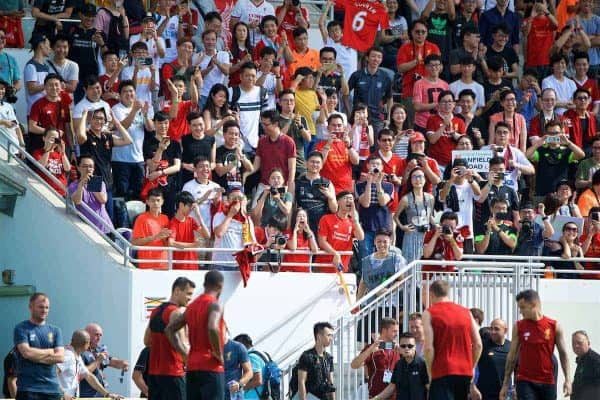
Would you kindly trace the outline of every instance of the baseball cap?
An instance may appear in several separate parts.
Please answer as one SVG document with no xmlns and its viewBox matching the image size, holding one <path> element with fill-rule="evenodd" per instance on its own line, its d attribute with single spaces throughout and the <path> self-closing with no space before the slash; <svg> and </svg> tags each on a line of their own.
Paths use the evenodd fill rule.
<svg viewBox="0 0 600 400">
<path fill-rule="evenodd" d="M 426 140 L 425 136 L 420 132 L 416 132 L 410 137 L 409 141 L 410 143 L 419 142 L 421 142 L 419 141 L 425 142 Z"/>
<path fill-rule="evenodd" d="M 240 182 L 234 181 L 230 181 L 227 185 L 227 195 L 228 195 L 235 192 L 244 193 L 243 186 Z"/>
<path fill-rule="evenodd" d="M 34 50 L 36 49 L 39 44 L 48 39 L 47 38 L 46 36 L 42 34 L 37 33 L 32 35 L 29 42 L 31 45 L 31 49 Z"/>
<path fill-rule="evenodd" d="M 525 202 L 521 204 L 519 210 L 535 210 L 536 208 L 532 202 Z"/>
<path fill-rule="evenodd" d="M 573 186 L 569 180 L 565 179 L 562 179 L 558 181 L 555 187 L 555 191 L 557 191 L 560 187 L 565 185 L 569 186 L 570 189 L 573 190 Z"/>
<path fill-rule="evenodd" d="M 156 20 L 153 13 L 151 12 L 147 12 L 142 20 L 142 23 L 149 22 L 149 21 L 156 22 Z"/>
<path fill-rule="evenodd" d="M 82 6 L 81 11 L 80 11 L 82 15 L 87 16 L 94 16 L 97 14 L 97 10 L 95 5 L 90 3 Z"/>
</svg>

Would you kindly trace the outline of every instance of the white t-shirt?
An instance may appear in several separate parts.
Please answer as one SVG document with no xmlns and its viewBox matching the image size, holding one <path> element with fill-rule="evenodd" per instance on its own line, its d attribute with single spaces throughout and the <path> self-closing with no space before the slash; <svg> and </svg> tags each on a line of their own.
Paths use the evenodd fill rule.
<svg viewBox="0 0 600 400">
<path fill-rule="evenodd" d="M 18 121 L 13 107 L 10 103 L 2 102 L 0 104 L 0 120 Z M 18 143 L 18 137 L 16 133 L 16 129 L 13 127 L 9 128 L 5 128 L 15 141 Z M 17 154 L 19 150 L 15 147 L 11 147 L 12 153 Z"/>
<path fill-rule="evenodd" d="M 240 221 L 233 219 L 230 222 L 227 230 L 221 238 L 215 237 L 214 248 L 222 248 L 241 249 L 243 246 L 243 236 L 242 238 L 243 225 Z M 212 252 L 212 261 L 234 261 L 234 257 L 232 253 L 226 252 Z M 213 218 L 213 228 L 220 225 L 225 220 L 226 216 L 223 212 L 217 212 Z M 250 232 L 254 238 L 254 227 L 250 217 L 247 222 L 250 224 Z M 235 267 L 234 265 L 230 265 L 231 267 Z"/>
<path fill-rule="evenodd" d="M 50 67 L 50 73 L 58 73 L 66 81 L 79 81 L 79 65 L 73 61 L 66 58 L 63 65 L 59 65 L 52 60 L 47 61 Z M 54 67 L 49 64 L 52 63 Z"/>
<path fill-rule="evenodd" d="M 474 81 L 468 84 L 463 82 L 460 79 L 453 82 L 449 85 L 450 89 L 454 94 L 457 99 L 460 92 L 465 89 L 470 89 L 474 92 L 476 96 L 475 101 L 473 105 L 472 112 L 476 112 L 477 108 L 484 107 L 485 105 L 485 98 L 484 89 L 482 85 Z"/>
<path fill-rule="evenodd" d="M 263 110 L 272 110 L 276 109 L 276 82 L 275 75 L 271 72 L 269 72 L 265 79 L 262 86 L 266 91 L 268 95 L 267 101 L 267 105 Z M 259 78 L 263 75 L 262 71 L 258 71 L 257 78 Z"/>
<path fill-rule="evenodd" d="M 220 185 L 210 180 L 207 184 L 202 184 L 196 181 L 196 179 L 193 179 L 184 184 L 182 191 L 186 191 L 192 194 L 195 200 L 199 199 L 210 189 L 220 189 Z M 198 206 L 202 220 L 204 224 L 212 234 L 211 215 L 211 207 L 214 201 L 219 197 L 217 192 L 213 191 L 207 200 Z M 194 219 L 197 219 L 197 215 L 193 212 L 191 215 Z"/>
<path fill-rule="evenodd" d="M 173 61 L 177 56 L 177 41 L 179 21 L 177 15 L 173 15 L 175 16 L 171 16 L 161 36 L 165 43 L 165 57 L 161 59 L 161 65 Z M 167 17 L 161 15 L 156 27 L 160 27 L 160 26 Z"/>
<path fill-rule="evenodd" d="M 353 72 L 357 71 L 357 54 L 356 50 L 351 48 L 335 42 L 329 36 L 325 42 L 325 46 L 334 48 L 337 54 L 336 56 L 336 60 L 343 68 L 346 79 L 351 76 Z"/>
<path fill-rule="evenodd" d="M 149 88 L 153 78 L 156 83 L 156 76 L 152 76 L 152 72 L 149 67 L 138 68 L 136 87 L 136 98 L 144 103 L 144 102 L 148 102 L 151 107 L 153 103 L 152 98 L 152 92 Z M 128 80 L 133 80 L 134 72 L 134 65 L 123 68 L 120 78 L 121 81 Z"/>
<path fill-rule="evenodd" d="M 219 68 L 215 66 L 210 71 L 210 72 L 203 77 L 204 82 L 201 93 L 202 96 L 208 97 L 210 91 L 213 86 L 218 83 L 225 84 L 227 77 Z M 230 58 L 228 53 L 224 51 L 218 51 L 216 55 L 218 63 L 229 65 L 230 63 Z M 211 56 L 206 56 L 200 61 L 199 65 L 201 69 L 206 69 L 211 60 Z"/>
<path fill-rule="evenodd" d="M 479 199 L 479 196 L 475 195 L 471 186 L 467 180 L 461 185 L 453 184 L 456 189 L 459 205 L 459 211 L 456 213 L 458 217 L 458 222 L 457 227 L 459 228 L 463 226 L 469 226 L 470 234 L 469 238 L 473 238 L 473 201 Z"/>
<path fill-rule="evenodd" d="M 260 23 L 260 22 L 264 16 L 271 15 L 275 16 L 275 9 L 270 3 L 264 0 L 257 6 L 253 4 L 250 0 L 239 0 L 235 6 L 231 14 L 231 17 L 239 18 L 240 21 L 249 24 L 252 22 Z M 258 27 L 249 31 L 251 46 L 255 47 L 258 42 L 263 38 Z"/>
<path fill-rule="evenodd" d="M 496 7 L 497 3 L 497 1 L 495 0 L 484 0 L 484 7 L 483 11 L 487 11 L 491 9 Z M 509 0 L 508 8 L 509 10 L 514 12 L 515 9 L 514 4 L 514 0 Z"/>
<path fill-rule="evenodd" d="M 515 168 L 509 172 L 507 169 L 508 176 L 507 174 L 504 181 L 504 185 L 511 187 L 514 191 L 518 193 L 518 180 L 520 175 L 520 171 Z M 530 162 L 522 151 L 516 147 L 510 146 L 511 151 L 514 162 L 523 165 L 532 166 L 531 162 Z M 506 151 L 506 147 L 502 152 L 497 152 L 497 155 L 503 158 Z M 481 150 L 491 150 L 491 146 L 483 146 Z"/>
<path fill-rule="evenodd" d="M 112 151 L 112 161 L 134 163 L 144 162 L 143 151 L 144 133 L 144 119 L 141 110 L 137 112 L 137 113 L 128 129 L 128 132 L 132 139 L 132 143 L 128 145 L 119 147 L 114 147 Z M 132 108 L 124 106 L 121 102 L 112 107 L 115 117 L 122 121 L 131 113 Z M 152 119 L 154 115 L 153 107 L 149 107 L 148 114 L 149 118 Z"/>
<path fill-rule="evenodd" d="M 79 395 L 79 384 L 80 380 L 87 376 L 88 372 L 87 368 L 82 360 L 81 356 L 77 356 L 73 350 L 67 347 L 64 351 L 64 361 L 56 365 L 58 371 L 57 376 L 60 386 L 63 389 L 65 394 L 75 397 Z"/>
<path fill-rule="evenodd" d="M 261 107 L 260 86 L 255 86 L 250 92 L 246 92 L 240 87 L 240 96 L 237 102 L 240 110 L 239 117 L 240 130 L 243 137 L 244 147 L 244 151 L 248 152 L 257 147 L 259 138 L 259 127 Z M 229 99 L 232 99 L 233 88 L 229 88 Z"/>
<path fill-rule="evenodd" d="M 557 98 L 557 102 L 567 102 L 572 100 L 572 96 L 577 88 L 575 82 L 565 76 L 562 81 L 562 82 L 555 78 L 553 74 L 543 79 L 542 84 L 542 90 L 549 88 L 553 88 L 556 92 Z M 555 110 L 556 114 L 561 115 L 568 109 L 556 107 Z"/>
<path fill-rule="evenodd" d="M 101 99 L 97 101 L 93 102 L 88 99 L 85 95 L 80 102 L 75 105 L 73 112 L 73 118 L 75 119 L 82 118 L 85 111 L 91 111 L 99 109 L 104 108 L 106 115 L 108 121 L 112 120 L 110 112 L 111 108 L 108 103 Z"/>
<path fill-rule="evenodd" d="M 24 79 L 25 85 L 29 82 L 34 82 L 38 84 L 43 84 L 45 78 L 49 73 L 49 66 L 39 64 L 32 59 L 27 62 L 24 68 Z M 45 90 L 43 90 L 34 94 L 29 94 L 27 90 L 25 90 L 27 105 L 27 114 L 29 115 L 32 105 L 39 99 L 45 96 Z"/>
</svg>

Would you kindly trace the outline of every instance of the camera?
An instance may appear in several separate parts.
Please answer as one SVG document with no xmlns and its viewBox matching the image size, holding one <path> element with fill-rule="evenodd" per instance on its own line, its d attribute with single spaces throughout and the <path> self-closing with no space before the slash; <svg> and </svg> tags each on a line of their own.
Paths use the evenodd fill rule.
<svg viewBox="0 0 600 400">
<path fill-rule="evenodd" d="M 547 136 L 546 139 L 546 143 L 549 144 L 559 144 L 561 143 L 561 139 L 560 136 L 557 136 L 553 135 L 551 136 Z"/>
<path fill-rule="evenodd" d="M 295 7 L 299 7 L 300 5 L 300 0 L 292 0 L 292 5 Z"/>
<path fill-rule="evenodd" d="M 380 171 L 378 168 L 374 168 L 372 171 L 373 174 L 377 174 L 381 172 Z"/>
<path fill-rule="evenodd" d="M 99 353 L 103 353 L 107 352 L 107 346 L 103 344 L 101 345 L 99 345 L 96 350 L 95 355 Z M 107 368 L 110 362 L 109 359 L 104 359 L 101 364 L 101 369 L 103 369 Z"/>
<path fill-rule="evenodd" d="M 279 61 L 275 60 L 274 60 L 272 65 L 273 67 L 277 67 L 281 65 L 280 64 Z"/>
<path fill-rule="evenodd" d="M 285 246 L 287 242 L 287 236 L 280 233 L 274 236 L 274 243 L 279 246 Z"/>
<path fill-rule="evenodd" d="M 443 225 L 442 228 L 442 233 L 445 235 L 451 235 L 453 232 L 451 228 L 447 225 Z"/>
<path fill-rule="evenodd" d="M 271 187 L 270 190 L 270 194 L 273 196 L 279 193 L 281 195 L 283 195 L 285 192 L 285 188 L 283 187 L 275 188 Z"/>
<path fill-rule="evenodd" d="M 392 342 L 380 342 L 379 345 L 379 349 L 386 350 L 393 350 L 395 346 L 395 344 L 392 340 Z"/>
<path fill-rule="evenodd" d="M 15 86 L 9 85 L 11 86 L 6 86 L 4 100 L 8 103 L 14 104 L 18 101 L 18 97 L 16 95 L 16 91 L 14 87 Z"/>
<path fill-rule="evenodd" d="M 136 61 L 137 65 L 148 66 L 153 64 L 153 61 L 151 57 L 144 57 L 140 58 L 137 58 Z"/>
<path fill-rule="evenodd" d="M 495 214 L 495 218 L 498 220 L 507 221 L 505 220 L 510 220 L 509 214 L 508 213 L 500 212 L 502 213 L 497 213 Z"/>
<path fill-rule="evenodd" d="M 58 137 L 57 137 L 53 139 L 53 143 L 57 144 L 61 144 L 61 139 Z"/>
<path fill-rule="evenodd" d="M 419 226 L 415 226 L 417 232 L 422 233 L 428 232 L 429 228 L 427 225 L 417 225 Z"/>
<path fill-rule="evenodd" d="M 520 221 L 521 225 L 521 231 L 519 237 L 523 237 L 524 241 L 529 241 L 533 239 L 534 230 L 533 229 L 533 224 L 532 222 L 528 220 L 523 220 L 525 221 Z"/>
</svg>

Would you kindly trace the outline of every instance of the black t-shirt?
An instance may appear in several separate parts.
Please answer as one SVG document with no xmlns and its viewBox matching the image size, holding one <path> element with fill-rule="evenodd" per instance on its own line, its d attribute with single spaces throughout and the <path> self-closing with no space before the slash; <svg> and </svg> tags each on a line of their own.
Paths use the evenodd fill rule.
<svg viewBox="0 0 600 400">
<path fill-rule="evenodd" d="M 472 54 L 467 52 L 464 47 L 460 47 L 455 49 L 450 52 L 449 61 L 449 65 L 460 65 L 460 59 L 468 57 L 472 57 Z M 476 69 L 473 75 L 473 80 L 480 82 L 484 82 L 484 73 L 480 63 L 476 59 Z M 460 72 L 459 74 L 452 75 L 451 81 L 459 80 L 461 76 Z"/>
<path fill-rule="evenodd" d="M 486 102 L 491 99 L 493 93 L 506 87 L 513 89 L 512 81 L 503 78 L 499 84 L 494 84 L 486 80 L 483 83 L 485 98 Z M 488 122 L 489 117 L 493 114 L 502 111 L 501 103 L 497 100 L 492 107 L 485 113 L 481 115 L 484 121 Z"/>
<path fill-rule="evenodd" d="M 485 124 L 481 117 L 477 116 L 474 116 L 470 123 L 466 128 L 466 135 L 470 138 L 473 145 L 474 149 L 479 149 L 474 138 L 473 128 L 476 128 L 480 130 L 481 136 L 483 140 L 484 144 L 487 144 L 489 135 L 487 129 L 485 129 Z M 460 114 L 455 115 L 465 121 L 464 117 Z"/>
<path fill-rule="evenodd" d="M 215 143 L 215 137 L 206 135 L 201 139 L 196 139 L 190 134 L 182 137 L 181 141 L 182 151 L 181 157 L 182 163 L 193 163 L 198 156 L 203 156 L 210 160 L 211 160 L 211 156 L 212 148 Z M 193 179 L 193 172 L 182 169 L 182 182 L 184 183 L 192 179 Z"/>
<path fill-rule="evenodd" d="M 102 132 L 100 136 L 97 136 L 89 130 L 87 132 L 87 140 L 80 147 L 80 154 L 87 154 L 93 157 L 95 165 L 94 174 L 103 178 L 108 190 L 112 188 L 113 179 L 112 178 L 111 165 L 112 151 L 114 144 L 112 135 Z"/>
<path fill-rule="evenodd" d="M 328 200 L 315 185 L 320 186 L 327 186 L 331 183 L 329 180 L 321 177 L 311 182 L 304 174 L 303 176 L 296 180 L 295 191 L 295 198 L 297 206 L 303 208 L 307 213 L 309 224 L 312 231 L 317 232 L 321 217 L 329 212 Z"/>
<path fill-rule="evenodd" d="M 2 393 L 5 398 L 12 398 L 9 392 L 8 387 L 8 378 L 17 377 L 17 370 L 16 372 L 17 365 L 16 361 L 15 348 L 13 348 L 9 352 L 4 359 L 3 366 L 4 372 Z"/>
<path fill-rule="evenodd" d="M 505 244 L 502 240 L 500 236 L 500 232 L 492 232 L 489 239 L 489 243 L 485 253 L 487 255 L 512 255 L 512 249 Z M 508 235 L 512 235 L 516 237 L 516 232 L 515 228 L 509 225 L 503 223 L 498 225 L 499 230 Z"/>
<path fill-rule="evenodd" d="M 487 49 L 486 56 L 486 60 L 488 60 L 494 56 L 500 56 L 505 61 L 504 69 L 507 73 L 511 72 L 511 66 L 516 63 L 518 64 L 519 60 L 518 61 L 518 56 L 512 47 L 507 45 L 500 51 L 495 51 L 491 46 Z"/>
<path fill-rule="evenodd" d="M 96 43 L 91 40 L 95 32 L 95 27 L 87 30 L 79 26 L 75 26 L 70 30 L 69 35 L 70 42 L 69 45 L 69 54 L 68 58 L 75 62 L 79 65 L 79 78 L 81 82 L 89 75 L 99 75 L 99 68 L 97 60 L 97 56 L 100 50 Z M 104 40 L 106 40 L 106 35 L 102 32 L 101 34 Z"/>
<path fill-rule="evenodd" d="M 144 139 L 143 150 L 144 159 L 148 160 L 153 158 L 157 150 L 160 143 L 154 132 L 146 135 Z M 174 165 L 175 159 L 181 160 L 181 148 L 179 143 L 172 140 L 165 151 L 163 151 L 161 159 L 167 162 L 169 167 L 170 166 Z M 168 185 L 172 187 L 177 187 L 179 180 L 179 174 L 173 174 L 168 176 Z"/>
<path fill-rule="evenodd" d="M 149 356 L 150 347 L 144 347 L 140 353 L 136 362 L 134 369 L 136 371 L 141 371 L 144 382 L 148 383 L 148 378 L 149 372 L 148 368 Z M 141 393 L 140 396 L 142 399 L 148 397 Z"/>
<path fill-rule="evenodd" d="M 329 384 L 329 376 L 332 371 L 333 373 L 333 356 L 326 352 L 323 353 L 323 356 L 319 356 L 314 348 L 303 352 L 298 362 L 298 369 L 307 372 L 306 385 L 307 392 L 308 392 L 319 398 L 324 400 L 327 399 L 327 387 Z"/>
<path fill-rule="evenodd" d="M 497 198 L 506 200 L 508 203 L 508 214 L 512 217 L 512 211 L 517 211 L 519 208 L 519 199 L 517 193 L 511 187 L 504 185 L 498 187 L 493 184 L 485 202 L 483 203 L 477 203 L 476 213 L 474 216 L 474 225 L 475 235 L 480 235 L 485 233 L 485 227 L 484 223 L 489 220 L 491 213 L 491 203 Z"/>
<path fill-rule="evenodd" d="M 534 155 L 537 159 L 536 172 L 536 195 L 541 196 L 554 192 L 556 182 L 568 178 L 569 169 L 569 165 L 572 158 L 572 151 L 567 147 L 561 147 L 552 149 L 545 145 L 538 149 Z"/>
<path fill-rule="evenodd" d="M 498 345 L 489 338 L 483 338 L 483 349 L 480 358 L 478 362 L 479 376 L 477 383 L 477 387 L 484 399 L 489 398 L 497 398 L 503 382 L 504 377 L 505 365 L 510 347 L 510 341 L 506 339 L 503 345 Z"/>
<path fill-rule="evenodd" d="M 66 8 L 73 7 L 73 1 L 69 0 L 35 0 L 33 6 L 33 7 L 37 8 L 42 12 L 52 15 L 59 14 L 65 11 Z M 36 25 L 43 26 L 48 25 L 50 21 L 40 19 L 36 19 Z"/>
<path fill-rule="evenodd" d="M 422 357 L 417 357 L 409 364 L 402 358 L 395 364 L 392 375 L 391 382 L 395 384 L 396 388 L 396 400 L 423 400 L 427 399 L 427 391 L 426 386 L 429 382 L 429 379 L 425 362 Z"/>
<path fill-rule="evenodd" d="M 296 146 L 296 178 L 300 177 L 300 176 L 306 172 L 305 160 L 304 147 L 305 142 L 302 136 L 300 128 L 295 122 L 292 122 L 288 129 L 286 134 L 292 138 Z M 280 127 L 282 128 L 288 124 L 289 119 L 281 115 L 280 120 Z M 304 129 L 308 130 L 308 124 L 306 118 L 301 116 L 301 124 Z"/>
<path fill-rule="evenodd" d="M 245 170 L 243 165 L 240 160 L 237 159 L 236 153 L 236 149 L 229 149 L 222 145 L 216 149 L 216 163 L 225 166 L 227 166 L 232 163 L 236 163 L 237 167 L 220 177 L 216 172 L 213 175 L 213 181 L 217 183 L 227 190 L 228 182 L 238 182 L 242 183 L 243 174 Z"/>
</svg>

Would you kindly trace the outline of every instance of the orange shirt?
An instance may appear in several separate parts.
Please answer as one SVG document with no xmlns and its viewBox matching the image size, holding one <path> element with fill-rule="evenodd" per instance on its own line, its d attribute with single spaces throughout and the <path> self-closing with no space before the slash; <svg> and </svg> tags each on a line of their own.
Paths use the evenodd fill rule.
<svg viewBox="0 0 600 400">
<path fill-rule="evenodd" d="M 319 54 L 317 50 L 308 48 L 305 53 L 299 53 L 295 51 L 292 51 L 293 59 L 288 68 L 288 72 L 291 79 L 293 79 L 293 76 L 297 68 L 304 67 L 308 67 L 315 71 L 321 66 Z"/>
<path fill-rule="evenodd" d="M 136 218 L 133 230 L 133 239 L 149 237 L 157 234 L 164 228 L 169 228 L 169 221 L 167 215 L 161 214 L 157 217 L 155 217 L 147 211 Z M 138 250 L 138 254 L 137 258 L 141 260 L 150 260 L 167 259 L 167 251 L 163 250 Z M 158 262 L 154 263 L 150 262 L 139 263 L 138 268 L 143 269 L 167 269 L 167 264 Z M 144 246 L 165 246 L 165 241 L 161 239 L 149 242 Z"/>
<path fill-rule="evenodd" d="M 577 204 L 583 217 L 588 217 L 589 211 L 592 207 L 600 206 L 600 202 L 598 197 L 595 193 L 591 188 L 584 191 L 580 196 L 578 200 Z"/>
<path fill-rule="evenodd" d="M 174 217 L 171 219 L 169 227 L 171 230 L 171 238 L 177 242 L 192 243 L 196 242 L 194 232 L 199 229 L 199 224 L 190 216 L 186 216 L 183 222 Z M 189 251 L 178 251 L 173 254 L 173 260 L 184 261 L 197 261 L 197 253 Z M 173 269 L 192 270 L 198 270 L 200 265 L 193 263 L 178 264 L 174 264 Z"/>
</svg>

